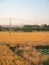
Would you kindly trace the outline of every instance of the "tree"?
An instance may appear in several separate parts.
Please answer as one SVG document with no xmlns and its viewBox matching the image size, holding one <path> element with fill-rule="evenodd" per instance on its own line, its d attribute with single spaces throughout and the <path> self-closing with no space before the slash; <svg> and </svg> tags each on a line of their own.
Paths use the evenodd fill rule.
<svg viewBox="0 0 49 65">
<path fill-rule="evenodd" d="M 2 31 L 2 26 L 0 26 L 0 31 Z"/>
<path fill-rule="evenodd" d="M 35 31 L 40 31 L 40 26 L 38 25 L 32 25 L 32 30 Z"/>
<path fill-rule="evenodd" d="M 47 25 L 46 24 L 42 24 L 40 27 L 40 30 L 43 31 L 47 31 Z"/>
<path fill-rule="evenodd" d="M 24 32 L 32 32 L 32 25 L 24 25 L 22 29 Z"/>
</svg>

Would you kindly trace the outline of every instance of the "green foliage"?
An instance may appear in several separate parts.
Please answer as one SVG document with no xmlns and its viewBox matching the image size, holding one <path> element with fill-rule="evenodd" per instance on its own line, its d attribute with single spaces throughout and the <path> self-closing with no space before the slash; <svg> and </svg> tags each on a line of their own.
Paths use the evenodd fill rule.
<svg viewBox="0 0 49 65">
<path fill-rule="evenodd" d="M 17 53 L 15 54 L 18 54 L 18 56 L 22 56 L 23 50 L 19 50 L 15 52 Z"/>
<path fill-rule="evenodd" d="M 15 47 L 9 46 L 10 49 L 14 52 L 15 51 Z"/>
<path fill-rule="evenodd" d="M 32 25 L 24 25 L 22 29 L 24 32 L 32 32 Z"/>
<path fill-rule="evenodd" d="M 42 62 L 43 64 L 44 65 L 49 65 L 49 59 L 47 59 L 47 60 Z"/>
<path fill-rule="evenodd" d="M 0 31 L 2 31 L 2 26 L 0 26 Z"/>
<path fill-rule="evenodd" d="M 11 30 L 14 31 L 21 31 L 26 32 L 39 31 L 49 31 L 49 25 L 45 24 L 41 24 L 43 25 L 25 25 L 18 27 L 20 26 L 16 27 L 11 27 Z M 4 27 L 0 26 L 0 31 L 9 31 L 10 29 L 10 27 Z"/>
</svg>

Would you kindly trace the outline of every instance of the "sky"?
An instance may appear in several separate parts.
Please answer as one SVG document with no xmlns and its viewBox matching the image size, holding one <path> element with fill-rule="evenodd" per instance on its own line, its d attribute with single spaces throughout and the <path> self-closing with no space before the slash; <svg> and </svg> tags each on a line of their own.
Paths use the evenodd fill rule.
<svg viewBox="0 0 49 65">
<path fill-rule="evenodd" d="M 18 25 L 29 24 L 33 24 L 31 25 L 36 24 L 49 24 L 49 0 L 0 0 L 0 25 L 5 25 L 9 24 L 9 18 L 11 18 L 11 20 L 12 26 L 13 24 Z"/>
</svg>

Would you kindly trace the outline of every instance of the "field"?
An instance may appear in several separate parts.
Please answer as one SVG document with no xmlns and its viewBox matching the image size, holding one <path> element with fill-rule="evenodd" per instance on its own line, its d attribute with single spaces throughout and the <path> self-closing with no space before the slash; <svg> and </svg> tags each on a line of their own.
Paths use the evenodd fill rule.
<svg viewBox="0 0 49 65">
<path fill-rule="evenodd" d="M 33 43 L 38 44 L 49 44 L 49 32 L 10 32 L 12 33 L 6 32 L 0 32 L 0 43 L 10 43 L 8 42 L 13 43 L 30 43 L 30 44 L 32 43 L 35 44 Z"/>
<path fill-rule="evenodd" d="M 0 65 L 44 65 L 43 62 L 47 60 L 48 58 L 49 60 L 49 49 L 40 49 L 40 48 L 37 50 L 34 45 L 37 45 L 35 46 L 40 45 L 49 45 L 49 32 L 0 32 Z M 31 45 L 30 46 L 30 44 L 31 44 Z M 45 55 L 45 53 L 46 53 L 46 54 Z M 47 55 L 47 53 L 48 53 L 48 54 Z"/>
</svg>

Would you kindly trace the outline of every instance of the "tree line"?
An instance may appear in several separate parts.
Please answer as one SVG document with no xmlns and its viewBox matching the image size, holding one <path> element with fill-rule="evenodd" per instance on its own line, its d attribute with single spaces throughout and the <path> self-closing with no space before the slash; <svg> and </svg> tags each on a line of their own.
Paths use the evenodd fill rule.
<svg viewBox="0 0 49 65">
<path fill-rule="evenodd" d="M 0 25 L 0 31 L 19 31 L 26 32 L 39 31 L 49 31 L 49 25 L 45 24 L 41 25 L 25 25 L 18 27 L 20 26 L 16 27 L 15 26 L 10 28 L 11 27 L 4 27 Z"/>
</svg>

